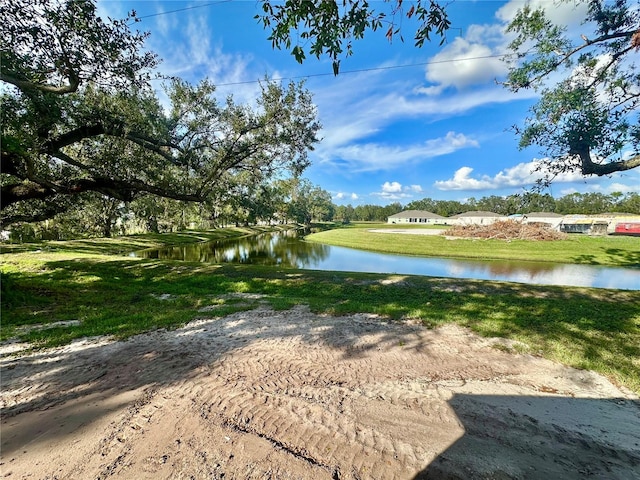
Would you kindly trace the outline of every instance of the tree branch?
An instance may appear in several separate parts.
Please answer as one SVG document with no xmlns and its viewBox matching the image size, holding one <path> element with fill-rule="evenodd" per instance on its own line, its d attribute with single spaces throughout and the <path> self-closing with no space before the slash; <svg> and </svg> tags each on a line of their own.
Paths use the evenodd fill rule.
<svg viewBox="0 0 640 480">
<path fill-rule="evenodd" d="M 169 142 L 158 141 L 139 133 L 128 133 L 122 137 L 136 144 L 161 156 L 172 163 L 176 160 L 172 154 L 162 149 L 164 147 L 175 150 L 184 154 L 184 150 L 179 146 Z M 112 136 L 120 136 L 114 131 Z M 106 134 L 112 134 L 112 132 L 107 131 Z"/>
<path fill-rule="evenodd" d="M 59 95 L 75 92 L 78 88 L 80 83 L 78 78 L 74 75 L 70 76 L 69 80 L 70 80 L 69 84 L 60 86 L 55 86 L 47 84 L 41 84 L 33 82 L 25 78 L 22 79 L 4 72 L 0 72 L 0 80 L 14 85 L 23 91 L 37 91 Z"/>
<path fill-rule="evenodd" d="M 0 226 L 11 225 L 20 222 L 37 222 L 47 220 L 62 212 L 66 211 L 68 207 L 54 202 L 48 202 L 42 209 L 36 213 L 29 214 L 19 213 L 13 213 L 0 217 Z"/>
<path fill-rule="evenodd" d="M 73 195 L 88 191 L 94 191 L 125 201 L 131 201 L 135 192 L 142 191 L 168 198 L 185 201 L 202 202 L 205 198 L 194 194 L 177 192 L 150 185 L 138 180 L 120 180 L 103 177 L 98 177 L 87 179 L 75 179 L 66 184 L 56 184 L 48 182 L 38 183 L 30 181 L 2 186 L 1 193 L 3 209 L 10 205 L 21 201 L 37 199 L 44 200 L 55 195 Z"/>
<path fill-rule="evenodd" d="M 597 74 L 593 80 L 586 88 L 592 88 L 600 81 L 604 78 L 604 75 L 619 58 L 631 51 L 635 47 L 631 46 L 622 50 L 613 55 L 611 59 L 607 64 L 607 65 L 600 69 Z"/>
<path fill-rule="evenodd" d="M 171 162 L 175 161 L 175 157 L 161 147 L 165 147 L 176 150 L 182 153 L 183 149 L 169 142 L 158 141 L 142 134 L 133 132 L 125 134 L 123 127 L 108 127 L 100 123 L 94 125 L 79 127 L 45 143 L 44 147 L 44 151 L 53 155 L 62 148 L 78 142 L 84 139 L 102 135 L 107 135 L 126 139 L 144 148 L 160 155 Z"/>
<path fill-rule="evenodd" d="M 79 161 L 76 160 L 70 156 L 60 151 L 54 151 L 51 155 L 61 160 L 82 170 L 88 172 L 92 170 L 91 167 L 88 166 Z"/>
<path fill-rule="evenodd" d="M 86 138 L 90 138 L 106 133 L 103 124 L 94 124 L 96 125 L 85 126 L 74 129 L 46 142 L 44 145 L 43 151 L 50 153 L 52 153 L 62 148 L 78 142 Z"/>
<path fill-rule="evenodd" d="M 609 175 L 616 172 L 630 170 L 640 166 L 640 153 L 629 159 L 601 164 L 593 162 L 588 145 L 582 147 L 573 149 L 568 153 L 579 156 L 581 163 L 581 170 L 583 175 L 593 175 L 600 176 Z"/>
<path fill-rule="evenodd" d="M 604 35 L 592 40 L 586 39 L 584 43 L 562 54 L 558 60 L 552 64 L 544 71 L 532 79 L 528 81 L 525 87 L 538 82 L 556 70 L 561 65 L 573 56 L 584 49 L 602 42 L 619 38 L 627 38 L 631 39 L 635 32 L 633 31 L 629 31 L 627 32 L 621 32 L 613 34 Z M 609 69 L 613 62 L 612 61 L 604 70 Z M 516 89 L 522 88 L 522 86 L 516 86 Z M 629 49 L 633 48 L 633 44 L 632 44 Z"/>
</svg>

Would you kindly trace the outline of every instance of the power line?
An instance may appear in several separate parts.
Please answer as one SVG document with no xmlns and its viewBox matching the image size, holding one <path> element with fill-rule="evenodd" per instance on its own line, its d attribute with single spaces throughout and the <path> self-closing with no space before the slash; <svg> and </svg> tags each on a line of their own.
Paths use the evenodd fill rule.
<svg viewBox="0 0 640 480">
<path fill-rule="evenodd" d="M 185 11 L 206 7 L 219 4 L 226 3 L 233 1 L 234 0 L 218 0 L 220 1 L 211 2 L 203 4 L 186 7 L 179 9 L 164 12 L 160 12 L 137 17 L 137 21 L 148 18 L 160 16 Z"/>
<path fill-rule="evenodd" d="M 461 61 L 478 60 L 504 57 L 506 55 L 503 54 L 499 55 L 492 55 L 473 57 L 432 61 L 408 64 L 384 66 L 385 67 L 374 67 L 362 69 L 347 70 L 339 72 L 341 75 L 353 73 L 358 73 L 396 69 L 456 62 Z M 235 0 L 219 0 L 214 2 L 210 2 L 202 4 L 164 12 L 160 12 L 137 17 L 138 22 L 143 19 L 165 15 L 201 8 L 207 7 L 219 4 L 231 2 Z M 278 81 L 320 77 L 325 76 L 336 76 L 332 73 L 320 73 L 316 74 L 311 74 L 294 76 L 271 78 L 270 81 Z M 230 86 L 259 83 L 262 80 L 246 80 L 248 81 L 232 82 L 216 85 L 220 87 L 225 86 Z"/>
<path fill-rule="evenodd" d="M 385 67 L 377 67 L 340 71 L 340 75 L 355 73 L 396 69 L 431 65 L 464 61 L 477 60 L 496 58 L 501 58 L 507 56 L 504 54 L 492 55 L 473 57 L 432 61 L 408 64 L 384 66 Z M 326 76 L 334 76 L 334 73 L 319 73 L 317 74 L 311 74 L 294 76 L 271 78 L 270 81 L 294 80 L 296 79 L 317 77 Z M 258 83 L 262 80 L 248 80 L 244 81 L 216 84 L 216 86 L 230 86 L 248 84 Z"/>
</svg>

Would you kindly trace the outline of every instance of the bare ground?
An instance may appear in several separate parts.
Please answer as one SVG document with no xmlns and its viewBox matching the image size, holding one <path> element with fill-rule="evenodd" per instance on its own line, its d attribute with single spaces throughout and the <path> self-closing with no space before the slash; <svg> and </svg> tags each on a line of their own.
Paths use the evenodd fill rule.
<svg viewBox="0 0 640 480">
<path fill-rule="evenodd" d="M 94 338 L 56 349 L 2 358 L 2 400 L 1 475 L 6 478 L 222 479 L 270 478 L 289 479 L 402 479 L 425 478 L 466 479 L 640 479 L 640 403 L 637 396 L 615 386 L 596 373 L 576 370 L 536 357 L 511 353 L 509 341 L 482 338 L 454 325 L 431 330 L 407 323 L 387 323 L 368 314 L 337 318 L 312 314 L 304 307 L 278 313 L 263 307 L 223 318 L 198 320 L 178 330 L 151 332 L 119 343 Z"/>
</svg>

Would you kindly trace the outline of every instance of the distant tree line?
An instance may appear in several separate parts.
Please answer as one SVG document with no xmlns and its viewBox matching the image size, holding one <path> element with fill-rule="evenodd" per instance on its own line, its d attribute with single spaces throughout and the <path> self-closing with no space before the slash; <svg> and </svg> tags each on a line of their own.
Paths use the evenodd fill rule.
<svg viewBox="0 0 640 480">
<path fill-rule="evenodd" d="M 494 195 L 478 199 L 470 198 L 465 201 L 424 199 L 411 202 L 404 206 L 398 201 L 385 206 L 367 204 L 355 206 L 334 204 L 329 192 L 303 178 L 277 179 L 254 184 L 250 175 L 243 181 L 239 179 L 228 186 L 224 193 L 206 202 L 189 202 L 149 195 L 139 196 L 131 202 L 126 202 L 93 192 L 84 193 L 74 207 L 46 221 L 16 224 L 11 227 L 11 240 L 24 241 L 44 239 L 57 240 L 95 236 L 102 237 L 147 232 L 173 232 L 188 229 L 208 229 L 227 226 L 244 226 L 260 224 L 275 224 L 296 223 L 306 225 L 318 222 L 348 222 L 359 221 L 386 222 L 388 217 L 404 210 L 424 210 L 446 217 L 474 210 L 489 211 L 504 215 L 520 214 L 540 211 L 562 214 L 580 214 L 619 213 L 640 214 L 640 193 L 613 193 L 608 195 L 600 193 L 573 193 L 557 199 L 548 194 L 531 193 L 501 197 Z"/>
<path fill-rule="evenodd" d="M 578 214 L 621 213 L 640 214 L 640 194 L 616 192 L 608 195 L 600 193 L 573 193 L 557 199 L 549 194 L 529 193 L 502 197 L 494 195 L 477 199 L 472 197 L 463 202 L 452 200 L 437 200 L 426 198 L 410 202 L 403 207 L 400 203 L 396 202 L 386 206 L 370 205 L 362 205 L 354 208 L 350 205 L 335 207 L 336 220 L 355 221 L 386 221 L 389 216 L 405 210 L 423 210 L 447 217 L 474 210 L 489 211 L 499 214 L 508 215 L 536 212 L 551 212 L 564 215 L 569 214 Z"/>
</svg>

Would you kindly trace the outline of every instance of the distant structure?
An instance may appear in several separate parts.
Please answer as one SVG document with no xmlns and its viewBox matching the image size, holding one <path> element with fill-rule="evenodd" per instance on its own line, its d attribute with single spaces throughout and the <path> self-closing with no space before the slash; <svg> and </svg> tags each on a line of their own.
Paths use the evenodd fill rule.
<svg viewBox="0 0 640 480">
<path fill-rule="evenodd" d="M 617 222 L 615 226 L 613 234 L 619 235 L 623 235 L 640 236 L 640 217 L 635 222 L 629 221 L 630 222 L 625 221 Z"/>
<path fill-rule="evenodd" d="M 610 234 L 640 236 L 640 215 L 627 214 L 621 213 L 612 213 L 608 214 L 588 215 L 567 215 L 563 217 L 562 222 L 559 227 L 560 231 L 568 233 L 582 233 L 592 235 L 603 235 Z"/>
<path fill-rule="evenodd" d="M 559 230 L 560 225 L 564 217 L 563 215 L 558 214 L 551 212 L 530 212 L 522 215 L 521 222 L 525 224 L 530 224 L 542 226 L 556 230 Z"/>
<path fill-rule="evenodd" d="M 503 221 L 508 219 L 508 217 L 493 212 L 479 211 L 471 211 L 448 217 L 452 224 L 459 225 L 490 225 L 498 221 Z"/>
<path fill-rule="evenodd" d="M 448 217 L 444 217 L 428 211 L 412 210 L 407 210 L 388 217 L 387 223 L 392 224 L 427 225 L 490 225 L 498 221 L 511 220 L 527 224 L 534 224 L 548 227 L 554 230 L 569 233 L 578 233 L 590 235 L 605 235 L 610 234 L 640 236 L 640 215 L 621 213 L 615 213 L 591 215 L 562 215 L 551 212 L 535 212 L 505 216 L 493 212 L 479 211 L 472 211 Z"/>
<path fill-rule="evenodd" d="M 412 210 L 408 210 L 389 216 L 387 222 L 388 224 L 412 224 L 435 225 L 446 225 L 447 218 L 428 211 Z"/>
<path fill-rule="evenodd" d="M 580 233 L 592 235 L 606 235 L 610 221 L 606 219 L 584 215 L 566 215 L 561 222 L 559 230 L 566 233 Z"/>
</svg>

